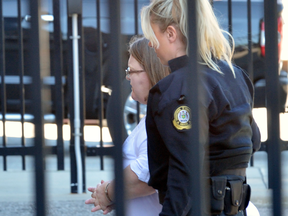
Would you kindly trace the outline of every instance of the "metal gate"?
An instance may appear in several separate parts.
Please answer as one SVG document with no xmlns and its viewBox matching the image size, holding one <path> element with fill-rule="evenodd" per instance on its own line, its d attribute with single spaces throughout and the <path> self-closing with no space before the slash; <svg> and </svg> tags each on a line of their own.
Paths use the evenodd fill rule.
<svg viewBox="0 0 288 216">
<path fill-rule="evenodd" d="M 45 166 L 43 158 L 49 154 L 57 155 L 57 170 L 64 170 L 64 147 L 62 126 L 65 118 L 69 120 L 71 135 L 69 148 L 71 163 L 71 193 L 81 193 L 86 190 L 85 177 L 85 157 L 98 155 L 101 159 L 100 166 L 104 170 L 103 155 L 112 155 L 115 161 L 116 195 L 116 215 L 125 215 L 123 202 L 124 198 L 122 164 L 122 142 L 125 137 L 124 126 L 118 122 L 123 122 L 123 83 L 124 73 L 120 73 L 127 62 L 127 56 L 122 56 L 125 49 L 124 45 L 132 35 L 141 33 L 139 23 L 139 11 L 142 5 L 150 1 L 132 0 L 112 0 L 108 1 L 94 0 L 95 10 L 92 28 L 86 28 L 83 24 L 85 20 L 82 4 L 85 0 L 41 0 L 13 0 L 0 0 L 0 86 L 1 98 L 2 142 L 0 146 L 0 155 L 3 159 L 3 170 L 9 169 L 7 162 L 7 156 L 18 155 L 22 157 L 22 169 L 25 170 L 25 156 L 30 155 L 35 156 L 35 180 L 37 208 L 37 215 L 45 216 L 45 177 L 44 172 Z M 284 77 L 279 78 L 278 46 L 279 40 L 279 14 L 277 1 L 265 0 L 263 4 L 265 17 L 261 20 L 264 30 L 260 27 L 258 37 L 263 33 L 267 41 L 264 45 L 265 55 L 261 57 L 265 64 L 266 85 L 258 78 L 254 47 L 264 48 L 254 43 L 253 8 L 253 0 L 247 0 L 245 13 L 247 14 L 247 33 L 245 37 L 246 53 L 245 58 L 238 59 L 234 55 L 236 64 L 241 64 L 248 71 L 254 82 L 256 91 L 255 106 L 267 106 L 268 122 L 268 140 L 262 144 L 261 150 L 268 152 L 269 187 L 273 189 L 273 215 L 282 215 L 281 198 L 281 151 L 288 150 L 288 142 L 280 139 L 279 130 L 279 112 L 285 111 L 281 102 L 283 95 L 281 85 Z M 89 82 L 87 72 L 91 66 L 85 61 L 89 58 L 85 53 L 87 38 L 91 34 L 96 54 L 93 79 L 97 84 L 94 91 L 99 93 L 97 97 L 92 97 L 97 109 L 89 110 L 86 87 Z M 106 95 L 101 91 L 104 83 L 113 89 L 111 98 L 122 98 L 121 100 L 109 101 L 113 113 L 109 127 L 113 134 L 113 147 L 104 147 L 102 134 L 103 120 L 109 116 L 105 102 Z M 85 124 L 85 114 L 97 116 L 101 132 L 99 146 L 86 146 L 83 135 L 83 128 Z M 195 1 L 188 1 L 190 43 L 190 61 L 197 61 L 196 28 Z M 17 116 L 16 120 L 21 123 L 22 137 L 20 143 L 7 143 L 5 122 L 12 120 L 12 116 Z M 233 9 L 237 1 L 210 1 L 216 9 L 222 3 L 228 9 L 225 13 L 227 23 L 223 25 L 233 35 L 237 35 L 237 30 L 233 24 Z M 57 127 L 57 143 L 54 147 L 45 145 L 44 132 L 44 123 L 48 121 L 56 123 Z M 134 13 L 129 12 L 133 19 L 133 30 L 129 33 L 123 33 L 125 26 L 121 28 L 121 12 L 127 3 L 133 6 Z M 24 135 L 24 124 L 27 120 L 35 124 L 35 137 L 32 144 L 27 145 Z M 199 160 L 197 150 L 192 158 L 195 166 L 195 176 L 199 176 Z M 109 17 L 105 22 L 101 17 L 101 7 L 106 3 Z M 194 132 L 191 148 L 198 149 L 198 130 Z M 193 206 L 198 215 L 202 215 L 201 210 L 202 203 L 200 198 Z M 6 14 L 5 6 L 9 2 L 13 2 L 14 14 Z M 193 189 L 193 195 L 202 196 L 199 190 L 201 181 Z M 193 125 L 197 125 L 198 116 L 195 112 Z M 194 110 L 198 110 L 198 103 L 192 104 Z M 65 13 L 66 19 L 63 23 L 63 6 Z M 198 71 L 194 71 L 194 77 L 198 76 Z M 105 74 L 105 71 L 112 71 L 112 74 Z M 75 75 L 76 68 L 80 75 Z M 75 85 L 76 91 L 79 96 L 75 97 Z M 108 57 L 113 64 L 109 64 Z M 108 32 L 102 29 L 110 29 Z M 139 103 L 137 109 L 139 114 Z"/>
</svg>

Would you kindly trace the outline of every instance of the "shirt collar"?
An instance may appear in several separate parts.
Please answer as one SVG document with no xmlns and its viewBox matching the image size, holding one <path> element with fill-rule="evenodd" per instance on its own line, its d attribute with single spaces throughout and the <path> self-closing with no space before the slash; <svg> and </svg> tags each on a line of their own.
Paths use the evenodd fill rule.
<svg viewBox="0 0 288 216">
<path fill-rule="evenodd" d="M 187 55 L 183 55 L 185 56 L 178 57 L 169 61 L 168 60 L 168 64 L 171 70 L 171 72 L 173 72 L 188 65 L 189 61 L 189 59 Z"/>
</svg>

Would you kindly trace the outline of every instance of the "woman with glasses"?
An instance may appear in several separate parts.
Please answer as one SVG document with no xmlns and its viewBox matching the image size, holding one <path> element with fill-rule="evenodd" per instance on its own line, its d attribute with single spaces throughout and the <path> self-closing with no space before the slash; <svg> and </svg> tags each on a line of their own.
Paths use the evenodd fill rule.
<svg viewBox="0 0 288 216">
<path fill-rule="evenodd" d="M 126 216 L 157 216 L 161 210 L 161 206 L 159 203 L 158 196 L 153 188 L 147 185 L 149 178 L 149 173 L 147 157 L 147 138 L 145 124 L 145 117 L 143 117 L 137 126 L 128 137 L 123 144 L 123 157 L 125 190 L 127 199 L 126 206 Z M 132 89 L 131 95 L 133 99 L 143 104 L 147 104 L 149 90 L 160 80 L 169 74 L 169 69 L 161 64 L 153 49 L 148 46 L 148 40 L 142 37 L 135 37 L 131 39 L 129 46 L 129 51 L 130 57 L 128 63 L 128 67 L 126 70 L 126 79 L 130 81 Z M 88 188 L 88 190 L 92 192 L 91 199 L 86 200 L 85 204 L 93 204 L 96 206 L 90 211 L 94 212 L 102 209 L 104 214 L 106 214 L 112 210 L 114 197 L 114 180 L 110 181 L 103 181 L 97 185 L 97 188 Z"/>
<path fill-rule="evenodd" d="M 172 73 L 160 81 L 150 90 L 148 98 L 146 123 L 150 177 L 148 184 L 158 190 L 159 199 L 163 207 L 160 216 L 196 215 L 191 207 L 193 203 L 200 197 L 194 197 L 191 191 L 193 180 L 200 177 L 192 175 L 193 164 L 191 158 L 192 153 L 191 142 L 192 130 L 199 129 L 200 145 L 205 155 L 200 156 L 202 164 L 205 157 L 209 166 L 207 178 L 211 191 L 209 199 L 211 203 L 210 215 L 227 215 L 242 216 L 250 197 L 250 187 L 246 183 L 246 169 L 253 152 L 260 148 L 260 134 L 252 115 L 253 101 L 253 86 L 247 74 L 240 68 L 232 64 L 232 57 L 233 51 L 218 24 L 209 0 L 197 0 L 196 13 L 197 13 L 199 65 L 202 77 L 199 82 L 203 95 L 199 100 L 201 116 L 199 121 L 201 126 L 191 125 L 193 112 L 190 99 L 194 93 L 193 89 L 187 81 L 196 65 L 191 65 L 188 56 L 188 47 L 189 39 L 188 35 L 187 4 L 188 0 L 153 0 L 150 4 L 142 9 L 141 16 L 141 23 L 144 35 L 149 41 L 149 46 L 153 47 L 162 64 L 169 65 Z"/>
</svg>

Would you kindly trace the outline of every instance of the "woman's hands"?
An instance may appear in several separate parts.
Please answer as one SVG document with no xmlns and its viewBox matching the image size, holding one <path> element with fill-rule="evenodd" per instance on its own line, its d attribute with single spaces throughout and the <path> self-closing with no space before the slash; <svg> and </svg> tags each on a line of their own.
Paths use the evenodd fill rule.
<svg viewBox="0 0 288 216">
<path fill-rule="evenodd" d="M 95 207 L 91 209 L 91 212 L 95 212 L 100 210 L 102 209 L 103 210 L 103 214 L 106 214 L 112 211 L 113 209 L 113 203 L 110 201 L 111 200 L 111 195 L 110 195 L 112 191 L 111 188 L 110 189 L 112 183 L 111 183 L 108 181 L 104 182 L 102 179 L 101 183 L 98 184 L 96 188 L 94 187 L 90 187 L 89 186 L 88 191 L 92 192 L 91 197 L 93 198 L 85 200 L 85 204 L 94 204 Z M 105 189 L 108 184 L 107 191 L 108 194 L 107 194 L 110 199 L 110 200 L 108 199 L 105 193 Z"/>
<path fill-rule="evenodd" d="M 114 180 L 110 182 L 111 181 L 103 181 L 102 179 L 101 183 L 98 184 L 96 188 L 94 187 L 89 187 L 88 190 L 93 193 L 92 194 L 91 196 L 92 198 L 85 201 L 85 204 L 94 204 L 95 207 L 90 210 L 93 212 L 103 209 L 103 214 L 106 214 L 113 210 L 113 205 L 114 197 L 114 188 L 115 184 Z M 152 187 L 148 186 L 148 184 L 140 180 L 139 179 L 137 175 L 132 171 L 130 165 L 129 165 L 124 169 L 125 185 L 124 183 L 125 189 L 125 198 L 128 199 L 132 199 L 136 198 L 150 195 L 156 192 Z M 107 191 L 108 197 L 106 196 L 105 191 L 106 187 L 108 183 L 110 183 L 107 188 Z"/>
</svg>

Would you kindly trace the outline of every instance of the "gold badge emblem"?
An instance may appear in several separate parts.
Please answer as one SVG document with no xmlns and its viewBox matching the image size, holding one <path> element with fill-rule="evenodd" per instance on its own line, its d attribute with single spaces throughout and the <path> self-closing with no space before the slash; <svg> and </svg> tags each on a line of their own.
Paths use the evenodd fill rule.
<svg viewBox="0 0 288 216">
<path fill-rule="evenodd" d="M 187 106 L 180 106 L 175 110 L 174 115 L 173 124 L 177 130 L 190 129 L 192 127 L 191 120 L 191 112 L 189 107 Z"/>
</svg>

